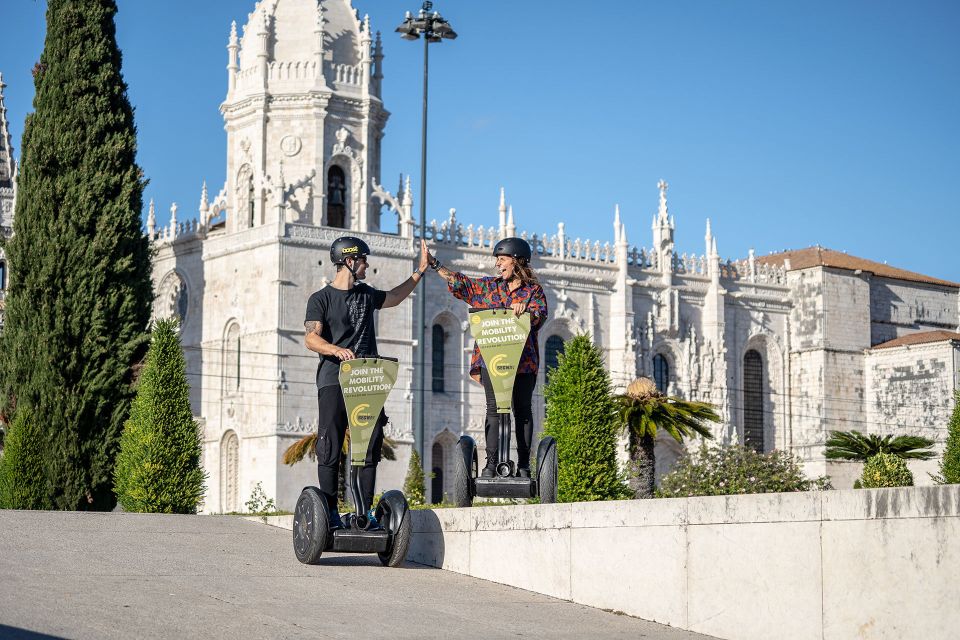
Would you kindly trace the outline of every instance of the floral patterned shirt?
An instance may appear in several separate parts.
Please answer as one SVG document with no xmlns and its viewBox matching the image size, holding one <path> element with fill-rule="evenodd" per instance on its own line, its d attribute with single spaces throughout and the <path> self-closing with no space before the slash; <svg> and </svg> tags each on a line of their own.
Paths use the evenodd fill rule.
<svg viewBox="0 0 960 640">
<path fill-rule="evenodd" d="M 527 309 L 531 316 L 531 330 L 523 350 L 517 372 L 522 373 L 537 373 L 539 368 L 539 355 L 538 332 L 547 318 L 548 312 L 544 291 L 539 284 L 521 286 L 511 292 L 507 283 L 501 277 L 484 277 L 473 279 L 459 273 L 453 273 L 455 280 L 447 285 L 451 293 L 474 308 L 486 309 L 510 307 L 514 302 L 529 300 Z M 479 375 L 481 367 L 485 367 L 478 345 L 475 343 L 470 365 L 470 376 Z"/>
</svg>

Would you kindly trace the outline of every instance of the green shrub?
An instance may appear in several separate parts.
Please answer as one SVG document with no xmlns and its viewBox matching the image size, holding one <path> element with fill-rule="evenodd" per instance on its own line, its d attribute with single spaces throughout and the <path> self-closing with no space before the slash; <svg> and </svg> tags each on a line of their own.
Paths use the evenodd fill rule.
<svg viewBox="0 0 960 640">
<path fill-rule="evenodd" d="M 786 452 L 777 450 L 762 454 L 742 445 L 715 446 L 710 447 L 704 442 L 697 451 L 682 456 L 673 471 L 662 477 L 657 497 L 683 497 L 821 490 L 833 488 L 826 476 L 811 481 L 804 476 L 799 459 Z"/>
<path fill-rule="evenodd" d="M 185 363 L 174 320 L 160 320 L 154 328 L 151 343 L 129 418 L 124 426 L 114 477 L 117 498 L 124 509 L 131 512 L 195 513 L 203 497 L 206 474 L 201 467 L 201 436 L 189 404 L 189 387 L 185 373 Z"/>
<path fill-rule="evenodd" d="M 47 451 L 43 430 L 39 428 L 33 414 L 25 407 L 19 408 L 6 436 L 4 452 L 0 460 L 0 508 L 23 509 L 49 509 L 53 508 L 44 478 L 44 457 Z"/>
<path fill-rule="evenodd" d="M 940 464 L 939 474 L 933 478 L 940 484 L 953 484 L 960 483 L 960 390 L 954 392 L 955 406 L 951 419 L 948 426 L 948 435 L 946 444 Z"/>
<path fill-rule="evenodd" d="M 412 448 L 407 474 L 405 479 L 403 491 L 409 505 L 416 506 L 425 504 L 425 485 L 424 474 L 419 455 L 415 448 Z"/>
<path fill-rule="evenodd" d="M 913 486 L 913 477 L 907 466 L 906 462 L 894 454 L 880 453 L 869 458 L 865 464 L 861 477 L 861 488 L 877 488 L 909 486 Z"/>
<path fill-rule="evenodd" d="M 544 392 L 546 403 L 546 417 L 544 434 L 556 438 L 558 459 L 558 501 L 563 502 L 621 499 L 631 495 L 618 468 L 616 457 L 618 435 L 620 427 L 615 403 L 611 395 L 611 385 L 600 350 L 593 344 L 588 336 L 580 335 L 567 342 L 559 357 L 558 367 L 552 370 Z"/>
<path fill-rule="evenodd" d="M 261 515 L 276 512 L 276 506 L 273 498 L 268 498 L 262 487 L 262 482 L 258 481 L 253 490 L 250 498 L 245 504 L 247 512 L 254 515 Z"/>
</svg>

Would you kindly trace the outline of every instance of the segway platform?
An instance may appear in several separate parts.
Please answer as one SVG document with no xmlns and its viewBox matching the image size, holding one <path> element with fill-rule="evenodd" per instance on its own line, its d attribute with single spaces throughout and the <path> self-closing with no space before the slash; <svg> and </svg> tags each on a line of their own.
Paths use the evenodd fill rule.
<svg viewBox="0 0 960 640">
<path fill-rule="evenodd" d="M 374 553 L 385 552 L 389 548 L 390 536 L 386 531 L 367 531 L 351 529 L 340 529 L 333 532 L 331 551 L 338 552 L 367 553 Z"/>
<path fill-rule="evenodd" d="M 536 481 L 529 478 L 512 477 L 502 478 L 481 478 L 474 479 L 475 487 L 475 495 L 481 497 L 529 498 L 537 495 Z"/>
</svg>

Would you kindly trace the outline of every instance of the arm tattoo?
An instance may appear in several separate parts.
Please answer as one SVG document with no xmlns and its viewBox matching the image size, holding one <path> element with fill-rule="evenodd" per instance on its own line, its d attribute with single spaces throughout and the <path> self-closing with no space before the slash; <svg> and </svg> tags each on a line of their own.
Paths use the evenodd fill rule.
<svg viewBox="0 0 960 640">
<path fill-rule="evenodd" d="M 308 334 L 312 333 L 319 336 L 321 333 L 323 325 L 320 321 L 306 321 L 304 324 L 305 329 Z"/>
<path fill-rule="evenodd" d="M 455 276 L 454 272 L 443 266 L 440 266 L 437 270 L 437 272 L 443 279 L 449 283 L 453 283 L 455 280 Z"/>
</svg>

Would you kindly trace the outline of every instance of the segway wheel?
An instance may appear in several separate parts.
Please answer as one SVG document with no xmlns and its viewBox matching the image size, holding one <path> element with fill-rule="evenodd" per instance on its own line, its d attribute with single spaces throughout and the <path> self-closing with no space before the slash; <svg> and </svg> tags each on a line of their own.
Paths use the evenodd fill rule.
<svg viewBox="0 0 960 640">
<path fill-rule="evenodd" d="M 306 564 L 317 564 L 327 544 L 329 533 L 329 519 L 327 503 L 324 497 L 316 487 L 306 487 L 302 491 L 295 508 L 293 530 L 293 540 L 295 555 L 300 562 Z"/>
<path fill-rule="evenodd" d="M 545 504 L 557 503 L 557 481 L 558 467 L 556 441 L 548 435 L 541 442 L 539 449 L 537 475 L 537 490 L 540 503 Z"/>
<path fill-rule="evenodd" d="M 380 523 L 391 533 L 391 545 L 386 552 L 378 552 L 378 557 L 384 566 L 394 568 L 402 565 L 407 555 L 412 534 L 411 518 L 405 496 L 397 490 L 385 492 L 376 508 L 375 515 Z"/>
<path fill-rule="evenodd" d="M 476 474 L 476 449 L 473 439 L 468 436 L 462 436 L 458 442 L 457 453 L 454 466 L 454 478 L 452 490 L 454 504 L 458 507 L 472 507 L 473 489 L 473 480 Z"/>
</svg>

